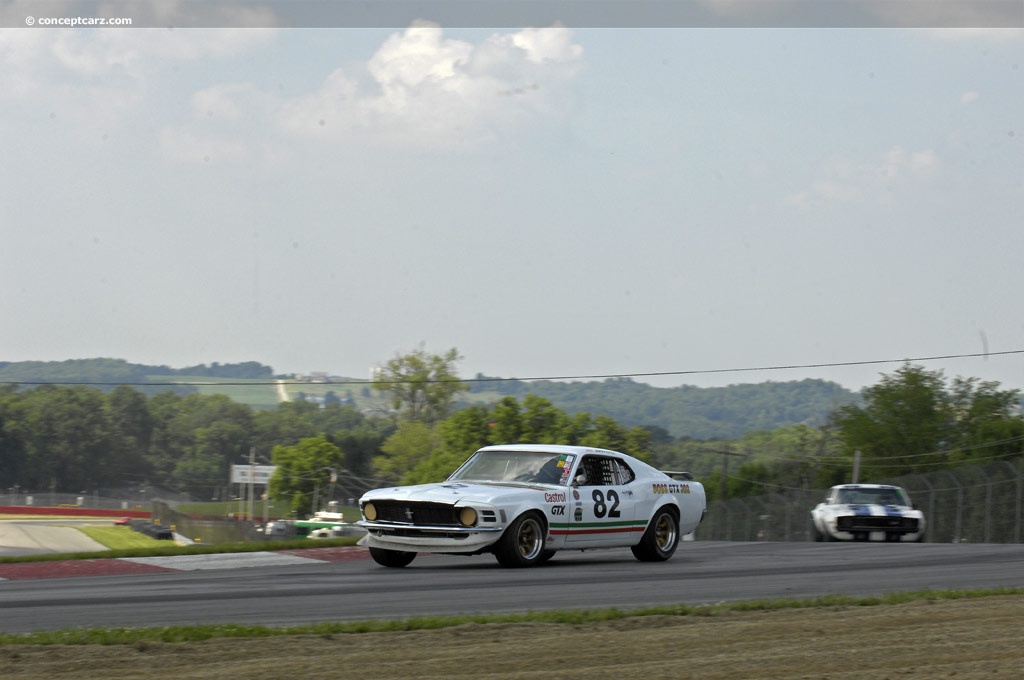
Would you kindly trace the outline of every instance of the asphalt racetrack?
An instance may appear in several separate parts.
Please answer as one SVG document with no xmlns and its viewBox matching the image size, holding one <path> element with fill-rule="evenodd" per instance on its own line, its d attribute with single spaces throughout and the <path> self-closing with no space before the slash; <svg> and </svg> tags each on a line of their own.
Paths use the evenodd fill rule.
<svg viewBox="0 0 1024 680">
<path fill-rule="evenodd" d="M 420 555 L 407 569 L 380 568 L 362 552 L 342 561 L 280 560 L 282 564 L 241 563 L 153 573 L 55 578 L 0 580 L 0 631 L 13 633 L 73 627 L 134 627 L 218 623 L 280 625 L 453 614 L 478 614 L 565 609 L 632 608 L 681 603 L 692 605 L 756 599 L 799 598 L 828 594 L 865 595 L 932 589 L 961 589 L 1024 586 L 1024 544 L 880 544 L 684 542 L 672 560 L 664 563 L 639 563 L 626 549 L 561 553 L 548 563 L 532 569 L 502 569 L 490 555 L 468 557 Z"/>
<path fill-rule="evenodd" d="M 0 520 L 0 557 L 33 555 L 40 554 L 65 553 L 99 551 L 106 550 L 105 546 L 95 541 L 76 529 L 72 528 L 74 524 L 111 524 L 95 520 L 62 520 L 58 523 L 48 520 Z"/>
</svg>

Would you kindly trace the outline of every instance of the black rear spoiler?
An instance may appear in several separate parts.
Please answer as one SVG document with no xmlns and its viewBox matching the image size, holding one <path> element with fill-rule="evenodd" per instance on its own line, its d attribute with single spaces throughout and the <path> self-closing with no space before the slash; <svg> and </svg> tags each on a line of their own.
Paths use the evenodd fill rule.
<svg viewBox="0 0 1024 680">
<path fill-rule="evenodd" d="M 661 471 L 665 474 L 671 477 L 688 481 L 690 481 L 694 479 L 693 475 L 689 472 L 683 471 Z"/>
</svg>

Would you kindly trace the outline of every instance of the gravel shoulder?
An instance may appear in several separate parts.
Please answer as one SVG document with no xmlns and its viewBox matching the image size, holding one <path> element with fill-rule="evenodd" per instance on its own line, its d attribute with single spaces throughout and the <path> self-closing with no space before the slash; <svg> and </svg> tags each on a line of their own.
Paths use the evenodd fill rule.
<svg viewBox="0 0 1024 680">
<path fill-rule="evenodd" d="M 1019 678 L 1024 667 L 1024 596 L 1014 595 L 959 600 L 915 601 L 908 604 L 721 613 L 712 615 L 638 617 L 595 624 L 469 624 L 432 631 L 210 640 L 192 643 L 137 643 L 130 645 L 0 645 L 0 678 L 73 678 L 84 680 L 173 678 L 203 680 L 242 676 L 248 680 L 309 677 L 354 678 L 416 677 L 420 679 L 485 678 L 494 680 L 584 678 L 588 680 L 641 678 L 762 679 L 852 679 Z"/>
</svg>

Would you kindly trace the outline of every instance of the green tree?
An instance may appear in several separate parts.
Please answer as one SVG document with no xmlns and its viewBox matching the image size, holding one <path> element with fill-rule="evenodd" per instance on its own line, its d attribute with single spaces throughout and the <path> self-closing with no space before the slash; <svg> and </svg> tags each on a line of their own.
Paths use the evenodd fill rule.
<svg viewBox="0 0 1024 680">
<path fill-rule="evenodd" d="M 255 413 L 253 419 L 255 444 L 258 450 L 268 451 L 277 446 L 292 446 L 304 438 L 316 436 L 327 431 L 319 422 L 321 409 L 318 404 L 302 400 L 280 402 L 274 409 L 265 409 Z"/>
<path fill-rule="evenodd" d="M 192 441 L 175 466 L 172 477 L 175 486 L 188 491 L 204 499 L 216 497 L 218 489 L 229 481 L 231 465 L 239 465 L 248 460 L 251 443 L 251 432 L 244 422 L 218 418 L 205 426 L 195 428 L 192 434 Z"/>
<path fill-rule="evenodd" d="M 429 423 L 434 423 L 444 419 L 452 412 L 457 395 L 470 388 L 458 378 L 454 363 L 462 358 L 454 347 L 443 355 L 430 355 L 421 347 L 409 354 L 396 356 L 382 368 L 372 383 L 375 389 L 387 395 L 394 410 L 404 419 Z"/>
<path fill-rule="evenodd" d="M 521 406 L 514 397 L 506 396 L 492 406 L 490 420 L 487 425 L 486 437 L 488 442 L 494 444 L 519 443 L 523 427 L 523 418 Z"/>
<path fill-rule="evenodd" d="M 452 473 L 478 448 L 489 445 L 527 443 L 581 445 L 614 449 L 647 460 L 650 452 L 650 433 L 644 428 L 626 428 L 605 415 L 592 420 L 588 414 L 578 414 L 571 417 L 542 398 L 527 394 L 522 409 L 513 397 L 505 397 L 491 407 L 475 405 L 461 410 L 435 426 L 439 443 L 432 453 L 407 470 L 402 482 L 409 484 L 441 481 Z M 402 468 L 396 467 L 393 473 Z"/>
<path fill-rule="evenodd" d="M 979 458 L 1019 456 L 1021 448 L 1018 438 L 1024 435 L 1024 421 L 1016 415 L 1021 395 L 1019 390 L 1000 390 L 998 382 L 958 377 L 953 381 L 950 391 L 950 401 L 958 433 L 958 439 L 949 459 L 955 463 L 970 462 Z"/>
<path fill-rule="evenodd" d="M 116 471 L 123 482 L 141 482 L 149 476 L 150 470 L 147 460 L 147 454 L 150 450 L 156 422 L 149 408 L 148 400 L 145 394 L 129 386 L 119 386 L 106 395 L 106 408 L 111 423 L 113 440 L 110 450 L 104 460 L 104 465 L 112 472 Z"/>
<path fill-rule="evenodd" d="M 107 407 L 111 421 L 121 441 L 120 444 L 128 451 L 140 453 L 145 452 L 149 447 L 156 422 L 149 409 L 148 400 L 144 394 L 129 386 L 119 386 L 106 395 Z"/>
<path fill-rule="evenodd" d="M 268 483 L 268 492 L 271 498 L 278 500 L 288 500 L 294 512 L 300 516 L 309 515 L 315 507 L 319 509 L 326 506 L 322 499 L 330 500 L 333 485 L 346 461 L 342 450 L 323 436 L 303 438 L 294 446 L 276 446 L 272 454 L 272 463 L 278 467 Z"/>
<path fill-rule="evenodd" d="M 375 471 L 383 479 L 396 483 L 402 483 L 407 472 L 415 468 L 433 455 L 441 445 L 434 426 L 416 421 L 406 421 L 399 424 L 398 428 L 380 447 L 382 454 L 373 459 Z"/>
<path fill-rule="evenodd" d="M 18 388 L 14 385 L 0 386 L 0 490 L 6 491 L 7 488 L 23 484 L 23 468 L 26 458 L 25 444 L 19 424 L 23 418 L 21 400 L 18 395 Z"/>
<path fill-rule="evenodd" d="M 579 422 L 575 422 L 562 410 L 554 406 L 548 399 L 531 394 L 527 394 L 523 399 L 522 428 L 519 434 L 518 441 L 526 443 L 567 444 L 576 444 L 581 433 L 578 426 Z M 583 419 L 589 423 L 589 415 L 581 414 Z M 502 443 L 515 443 L 513 442 L 498 442 Z"/>
<path fill-rule="evenodd" d="M 1019 399 L 1019 391 L 998 389 L 998 383 L 959 378 L 948 389 L 942 371 L 932 371 L 907 363 L 891 375 L 884 375 L 879 383 L 864 390 L 864 404 L 844 406 L 837 410 L 834 421 L 837 425 L 847 456 L 858 450 L 862 453 L 862 477 L 889 476 L 931 471 L 951 462 L 982 457 L 986 458 L 1019 451 L 1016 445 L 1002 440 L 1024 433 L 1024 423 L 1011 412 Z"/>
<path fill-rule="evenodd" d="M 216 495 L 218 489 L 228 484 L 230 465 L 239 464 L 248 459 L 248 452 L 253 443 L 253 415 L 250 407 L 235 402 L 223 394 L 206 395 L 192 394 L 183 397 L 166 392 L 152 398 L 150 402 L 151 412 L 156 420 L 150 452 L 150 459 L 156 478 L 165 480 L 179 489 L 203 498 L 210 498 Z"/>
<path fill-rule="evenodd" d="M 428 457 L 420 461 L 413 467 L 409 469 L 403 479 L 405 484 L 414 484 L 440 481 L 445 479 L 453 472 L 477 449 L 490 443 L 491 412 L 489 408 L 481 405 L 475 405 L 459 411 L 446 420 L 438 424 L 435 428 L 439 444 Z"/>
<path fill-rule="evenodd" d="M 106 410 L 102 392 L 94 388 L 44 385 L 24 393 L 15 431 L 25 447 L 22 488 L 50 489 L 56 491 L 94 491 L 116 480 L 119 472 L 104 465 L 105 457 L 114 445 L 113 428 Z"/>
<path fill-rule="evenodd" d="M 379 419 L 375 421 L 369 421 L 353 429 L 331 431 L 328 438 L 345 452 L 346 469 L 353 474 L 360 477 L 365 477 L 373 475 L 373 460 L 380 454 L 382 446 L 395 429 L 389 422 Z M 380 424 L 387 425 L 381 429 Z"/>
</svg>

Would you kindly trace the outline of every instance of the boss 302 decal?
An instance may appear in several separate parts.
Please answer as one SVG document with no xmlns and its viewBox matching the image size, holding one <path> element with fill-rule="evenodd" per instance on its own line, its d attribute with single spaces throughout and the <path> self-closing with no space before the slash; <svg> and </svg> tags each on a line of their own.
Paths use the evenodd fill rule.
<svg viewBox="0 0 1024 680">
<path fill-rule="evenodd" d="M 677 493 L 690 494 L 690 488 L 688 484 L 664 483 L 656 483 L 652 485 L 652 492 L 655 494 Z"/>
</svg>

